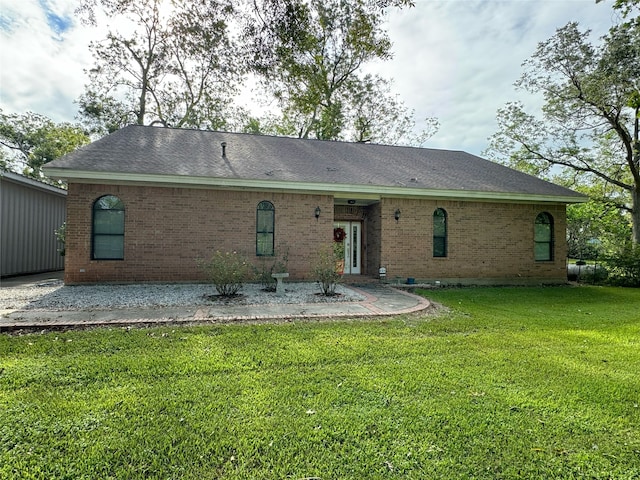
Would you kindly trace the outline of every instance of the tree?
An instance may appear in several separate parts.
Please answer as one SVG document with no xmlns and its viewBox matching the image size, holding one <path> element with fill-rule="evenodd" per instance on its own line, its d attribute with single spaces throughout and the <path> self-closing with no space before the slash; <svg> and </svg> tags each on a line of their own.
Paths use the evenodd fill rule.
<svg viewBox="0 0 640 480">
<path fill-rule="evenodd" d="M 105 40 L 91 43 L 90 47 L 94 54 L 95 66 L 88 72 L 90 81 L 79 101 L 81 115 L 94 129 L 109 132 L 131 123 L 192 128 L 219 128 L 225 125 L 225 110 L 233 96 L 243 70 L 237 47 L 230 35 L 228 22 L 235 12 L 231 0 L 211 0 L 194 2 L 187 0 L 83 0 L 78 10 L 85 21 L 94 24 L 102 18 L 117 19 L 117 27 L 111 27 Z"/>
<path fill-rule="evenodd" d="M 274 122 L 272 117 L 267 121 L 260 122 L 264 128 L 269 125 L 282 134 L 329 140 L 345 139 L 394 141 L 408 136 L 415 123 L 410 112 L 398 99 L 390 94 L 389 82 L 378 77 L 362 75 L 362 68 L 368 61 L 390 59 L 390 41 L 382 26 L 384 18 L 383 7 L 411 5 L 408 1 L 382 2 L 359 0 L 263 0 L 254 3 L 244 30 L 245 43 L 250 46 L 250 66 L 262 81 L 262 85 L 278 103 L 281 113 L 280 119 Z"/>
<path fill-rule="evenodd" d="M 589 43 L 589 31 L 580 31 L 576 23 L 570 23 L 559 29 L 552 38 L 539 44 L 533 56 L 523 64 L 525 71 L 515 85 L 533 94 L 541 93 L 545 101 L 541 119 L 526 113 L 522 104 L 513 102 L 498 111 L 499 131 L 492 137 L 488 153 L 495 158 L 534 174 L 548 174 L 552 167 L 560 168 L 573 185 L 589 185 L 597 181 L 606 184 L 607 203 L 615 206 L 630 216 L 632 227 L 631 241 L 635 244 L 640 243 L 640 144 L 639 140 L 640 96 L 638 81 L 640 77 L 640 23 L 628 22 L 614 27 L 597 47 Z"/>
<path fill-rule="evenodd" d="M 604 182 L 596 182 L 590 186 L 581 186 L 576 189 L 592 198 L 589 202 L 567 206 L 567 234 L 568 256 L 572 258 L 587 259 L 602 258 L 603 254 L 615 252 L 619 252 L 621 247 L 626 243 L 631 236 L 631 227 L 628 216 L 615 205 L 606 200 L 611 192 L 605 191 L 609 186 Z"/>
<path fill-rule="evenodd" d="M 391 82 L 380 77 L 367 75 L 362 80 L 354 82 L 352 89 L 350 107 L 347 116 L 350 120 L 351 128 L 351 140 L 358 142 L 369 142 L 420 146 L 438 130 L 440 124 L 436 118 L 425 118 L 426 128 L 416 134 L 415 130 L 416 124 L 414 111 L 407 108 L 397 95 L 391 94 Z"/>
<path fill-rule="evenodd" d="M 640 17 L 633 17 L 633 10 L 640 10 L 640 0 L 615 0 L 613 7 L 613 9 L 621 13 L 624 18 L 630 18 L 630 22 L 638 23 L 640 21 Z M 596 0 L 596 3 L 600 3 L 605 0 Z"/>
<path fill-rule="evenodd" d="M 346 125 L 340 137 L 346 140 L 363 143 L 371 142 L 398 145 L 420 146 L 439 129 L 439 121 L 433 117 L 425 119 L 426 128 L 416 132 L 416 123 L 413 111 L 408 109 L 397 96 L 391 93 L 391 82 L 379 77 L 365 76 L 362 82 L 354 82 L 351 98 L 343 113 Z M 293 136 L 298 136 L 298 125 L 304 120 L 288 112 L 280 115 L 270 113 L 258 118 L 250 116 L 247 112 L 243 112 L 240 130 L 246 133 L 252 133 Z"/>
<path fill-rule="evenodd" d="M 89 143 L 90 139 L 80 126 L 67 123 L 55 123 L 45 116 L 31 112 L 23 114 L 6 114 L 0 110 L 0 144 L 3 148 L 3 169 L 20 171 L 24 174 L 33 178 L 42 179 L 41 169 L 43 165 L 53 160 L 73 151 L 83 145 Z"/>
</svg>

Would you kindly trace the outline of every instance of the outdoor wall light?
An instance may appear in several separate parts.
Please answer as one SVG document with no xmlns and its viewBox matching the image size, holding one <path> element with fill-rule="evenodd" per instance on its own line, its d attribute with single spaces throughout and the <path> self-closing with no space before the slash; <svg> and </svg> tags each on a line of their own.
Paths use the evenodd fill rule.
<svg viewBox="0 0 640 480">
<path fill-rule="evenodd" d="M 401 214 L 401 213 L 400 209 L 396 209 L 395 214 L 394 212 L 394 217 L 397 223 L 399 221 Z"/>
<path fill-rule="evenodd" d="M 315 217 L 317 221 L 321 213 L 321 210 L 319 206 L 318 205 L 315 209 Z"/>
</svg>

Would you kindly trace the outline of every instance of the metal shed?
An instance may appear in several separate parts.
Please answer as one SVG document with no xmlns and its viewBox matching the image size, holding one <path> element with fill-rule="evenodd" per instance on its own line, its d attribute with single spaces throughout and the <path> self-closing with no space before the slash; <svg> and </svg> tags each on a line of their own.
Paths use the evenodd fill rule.
<svg viewBox="0 0 640 480">
<path fill-rule="evenodd" d="M 2 277 L 60 270 L 64 269 L 64 259 L 57 250 L 59 245 L 53 232 L 62 225 L 66 218 L 66 190 L 49 185 L 12 172 L 0 172 L 0 273 Z"/>
</svg>

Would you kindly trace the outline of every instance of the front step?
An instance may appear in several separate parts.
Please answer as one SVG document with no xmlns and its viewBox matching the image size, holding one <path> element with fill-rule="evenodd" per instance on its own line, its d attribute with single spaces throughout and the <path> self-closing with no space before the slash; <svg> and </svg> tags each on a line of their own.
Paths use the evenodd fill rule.
<svg viewBox="0 0 640 480">
<path fill-rule="evenodd" d="M 385 282 L 376 277 L 365 275 L 343 275 L 341 282 L 342 283 L 350 285 L 361 284 L 380 284 Z"/>
</svg>

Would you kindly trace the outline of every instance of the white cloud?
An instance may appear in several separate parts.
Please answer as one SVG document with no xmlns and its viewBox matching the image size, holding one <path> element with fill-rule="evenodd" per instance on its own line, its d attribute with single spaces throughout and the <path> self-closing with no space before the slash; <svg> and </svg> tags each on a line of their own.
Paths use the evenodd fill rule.
<svg viewBox="0 0 640 480">
<path fill-rule="evenodd" d="M 88 42 L 93 36 L 91 29 L 80 25 L 78 20 L 72 15 L 77 2 L 66 0 L 43 2 L 32 0 L 23 0 L 19 2 L 9 2 L 2 0 L 3 16 L 9 19 L 8 26 L 0 31 L 0 38 L 2 45 L 0 52 L 0 80 L 1 90 L 0 105 L 6 112 L 19 113 L 30 111 L 44 114 L 57 121 L 72 121 L 77 109 L 73 102 L 83 91 L 85 80 L 83 70 L 91 64 L 91 55 L 87 48 Z M 47 18 L 47 13 L 72 22 L 66 30 L 53 23 L 51 17 Z"/>
<path fill-rule="evenodd" d="M 416 2 L 416 8 L 393 12 L 390 16 L 389 33 L 394 43 L 394 59 L 376 66 L 374 71 L 394 78 L 396 88 L 407 105 L 415 109 L 417 118 L 436 116 L 442 121 L 439 133 L 427 142 L 427 146 L 450 149 L 460 149 L 479 154 L 487 147 L 487 138 L 496 131 L 495 115 L 497 110 L 510 100 L 523 99 L 532 104 L 540 103 L 515 90 L 513 84 L 520 75 L 522 62 L 531 56 L 539 42 L 551 37 L 556 29 L 575 19 L 585 28 L 592 28 L 599 36 L 605 33 L 611 25 L 610 5 L 602 4 L 596 5 L 594 0 L 512 1 L 451 0 L 447 1 L 424 0 Z"/>
<path fill-rule="evenodd" d="M 426 145 L 437 148 L 459 149 L 478 154 L 487 146 L 487 138 L 496 131 L 495 111 L 509 101 L 523 98 L 533 105 L 537 101 L 515 91 L 513 83 L 520 75 L 522 62 L 534 52 L 537 44 L 553 35 L 556 29 L 574 20 L 600 37 L 612 24 L 611 2 L 596 4 L 594 0 L 520 0 L 502 1 L 470 0 L 417 0 L 415 8 L 391 11 L 389 18 L 389 34 L 393 42 L 394 59 L 371 66 L 369 70 L 394 79 L 395 89 L 409 107 L 415 109 L 417 118 L 432 116 L 440 118 L 441 130 Z M 78 2 L 71 0 L 0 0 L 0 41 L 0 106 L 7 112 L 21 113 L 29 110 L 44 114 L 57 121 L 72 121 L 77 111 L 74 101 L 82 94 L 86 80 L 83 70 L 93 65 L 88 43 L 104 37 L 104 30 L 83 26 L 73 14 Z M 47 13 L 74 21 L 66 31 L 58 32 Z"/>
</svg>

